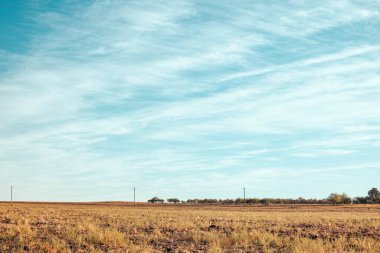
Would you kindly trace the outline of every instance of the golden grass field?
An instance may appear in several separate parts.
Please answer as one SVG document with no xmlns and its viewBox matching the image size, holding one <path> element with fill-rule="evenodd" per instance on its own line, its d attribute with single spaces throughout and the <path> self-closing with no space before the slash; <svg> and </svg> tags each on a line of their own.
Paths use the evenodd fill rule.
<svg viewBox="0 0 380 253">
<path fill-rule="evenodd" d="M 12 206 L 4 201 L 0 206 L 0 252 L 380 252 L 380 205 L 314 206 L 310 205 L 246 206 L 213 206 L 140 204 L 133 205 L 121 202 L 99 203 L 16 203 Z"/>
</svg>

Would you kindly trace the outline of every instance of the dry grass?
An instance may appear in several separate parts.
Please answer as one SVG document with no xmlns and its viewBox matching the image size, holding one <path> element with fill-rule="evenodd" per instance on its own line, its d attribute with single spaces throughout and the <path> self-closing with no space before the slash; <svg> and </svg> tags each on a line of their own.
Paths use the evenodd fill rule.
<svg viewBox="0 0 380 253">
<path fill-rule="evenodd" d="M 0 252 L 163 252 L 331 252 L 380 252 L 380 205 L 366 206 L 286 206 L 252 207 L 150 205 L 142 204 L 135 206 L 119 203 L 89 204 L 17 203 L 12 206 L 7 203 L 0 203 Z"/>
</svg>

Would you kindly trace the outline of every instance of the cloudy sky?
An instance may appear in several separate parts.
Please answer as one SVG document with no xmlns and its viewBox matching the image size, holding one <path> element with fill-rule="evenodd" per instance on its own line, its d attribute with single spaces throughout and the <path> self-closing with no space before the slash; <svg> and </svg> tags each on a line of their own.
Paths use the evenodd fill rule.
<svg viewBox="0 0 380 253">
<path fill-rule="evenodd" d="M 64 201 L 133 200 L 133 187 L 137 188 L 137 200 L 144 201 L 156 195 L 162 198 L 233 198 L 242 196 L 242 188 L 247 187 L 247 197 L 325 197 L 332 192 L 345 192 L 352 196 L 365 195 L 370 187 L 380 187 L 380 2 L 376 1 L 184 1 L 94 1 L 4 0 L 0 5 L 0 200 L 9 200 L 9 186 L 14 185 L 14 199 L 19 200 Z"/>
</svg>

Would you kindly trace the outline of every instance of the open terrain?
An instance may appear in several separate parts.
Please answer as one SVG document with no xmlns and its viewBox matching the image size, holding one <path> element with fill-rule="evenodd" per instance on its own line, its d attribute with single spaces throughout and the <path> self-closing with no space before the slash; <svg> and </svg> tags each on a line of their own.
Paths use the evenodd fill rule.
<svg viewBox="0 0 380 253">
<path fill-rule="evenodd" d="M 380 252 L 380 205 L 349 205 L 337 206 L 299 205 L 253 206 L 169 205 L 139 203 L 135 205 L 122 202 L 94 203 L 15 203 L 11 205 L 3 201 L 0 205 L 0 252 L 163 252 L 360 252 Z"/>
</svg>

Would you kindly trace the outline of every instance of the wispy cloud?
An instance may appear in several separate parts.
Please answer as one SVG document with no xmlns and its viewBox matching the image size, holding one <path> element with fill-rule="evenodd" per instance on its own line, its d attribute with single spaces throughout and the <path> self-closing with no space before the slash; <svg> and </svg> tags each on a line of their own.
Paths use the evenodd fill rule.
<svg viewBox="0 0 380 253">
<path fill-rule="evenodd" d="M 29 22 L 25 46 L 18 52 L 5 47 L 0 49 L 0 178 L 0 185 L 13 184 L 20 188 L 19 196 L 25 199 L 68 200 L 125 199 L 130 195 L 121 193 L 135 186 L 142 190 L 139 196 L 142 200 L 157 192 L 168 197 L 176 191 L 179 197 L 235 196 L 243 184 L 259 196 L 268 196 L 281 188 L 282 194 L 294 196 L 299 189 L 304 189 L 308 196 L 321 196 L 335 190 L 342 177 L 351 182 L 362 163 L 366 178 L 376 178 L 379 172 L 367 164 L 378 164 L 377 152 L 380 146 L 380 52 L 380 23 L 379 4 L 368 0 L 360 4 L 350 1 L 304 3 L 297 1 L 255 3 L 251 2 L 233 3 L 225 0 L 217 4 L 194 1 L 159 2 L 153 1 L 97 1 L 90 3 L 71 3 L 52 5 L 37 1 L 34 5 L 26 4 L 29 11 L 24 13 Z M 339 190 L 354 194 L 364 193 L 374 180 L 351 189 L 343 184 Z M 312 176 L 317 180 L 331 176 L 326 184 L 312 180 Z M 310 189 L 313 185 L 317 187 L 323 185 L 324 192 Z M 2 190 L 0 198 L 5 200 L 6 194 Z M 48 188 L 50 193 L 39 198 Z"/>
</svg>

